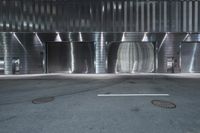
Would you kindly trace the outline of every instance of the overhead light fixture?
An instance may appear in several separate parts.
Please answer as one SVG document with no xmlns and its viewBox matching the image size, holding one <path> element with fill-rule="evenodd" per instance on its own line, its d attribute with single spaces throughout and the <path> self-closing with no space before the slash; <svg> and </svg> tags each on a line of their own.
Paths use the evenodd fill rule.
<svg viewBox="0 0 200 133">
<path fill-rule="evenodd" d="M 142 42 L 148 42 L 149 40 L 148 39 L 147 32 L 145 32 L 142 39 Z"/>
<path fill-rule="evenodd" d="M 81 41 L 83 41 L 82 34 L 83 33 L 79 32 L 79 41 L 83 42 Z"/>
<path fill-rule="evenodd" d="M 58 32 L 56 32 L 56 36 L 55 41 L 58 42 L 62 42 L 62 40 L 60 36 L 60 33 Z"/>
<path fill-rule="evenodd" d="M 124 31 L 122 37 L 121 41 L 124 42 L 125 40 L 125 33 Z"/>
</svg>

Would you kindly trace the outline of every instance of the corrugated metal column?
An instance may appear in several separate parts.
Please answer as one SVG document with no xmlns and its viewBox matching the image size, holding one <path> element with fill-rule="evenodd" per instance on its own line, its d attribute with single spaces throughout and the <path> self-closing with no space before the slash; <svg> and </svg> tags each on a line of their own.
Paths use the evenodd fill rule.
<svg viewBox="0 0 200 133">
<path fill-rule="evenodd" d="M 158 18 L 159 26 L 159 32 L 163 31 L 162 30 L 162 24 L 163 26 L 162 22 L 162 18 L 163 14 L 162 16 L 163 10 L 162 12 L 163 9 L 162 8 L 163 2 L 159 2 L 159 12 L 158 10 L 159 18 L 158 16 L 159 20 Z M 157 27 L 158 29 L 158 26 Z"/>
<path fill-rule="evenodd" d="M 167 32 L 168 28 L 167 27 L 167 23 L 168 25 L 167 21 L 168 17 L 167 19 L 167 3 L 168 2 L 164 1 L 164 31 Z"/>
<path fill-rule="evenodd" d="M 134 28 L 132 27 L 134 26 L 133 19 L 133 3 L 134 2 L 130 1 L 130 8 L 129 19 L 129 23 L 130 31 L 133 31 Z"/>
<path fill-rule="evenodd" d="M 187 18 L 187 4 L 185 0 L 183 3 L 183 11 L 182 9 L 183 13 L 183 32 L 186 32 L 187 30 L 187 22 L 186 24 Z"/>
<path fill-rule="evenodd" d="M 147 15 L 147 30 L 149 33 L 150 29 L 150 4 L 151 3 L 147 2 L 147 13 L 146 11 Z"/>
<path fill-rule="evenodd" d="M 154 31 L 155 33 L 156 29 L 156 4 L 157 3 L 153 2 L 153 9 L 152 13 L 153 11 L 152 15 L 153 13 L 152 18 L 153 16 L 152 20 L 153 18 L 152 23 L 153 24 L 152 28 L 153 26 L 152 31 Z"/>
<path fill-rule="evenodd" d="M 175 4 L 175 9 L 173 9 L 175 12 L 175 23 L 176 23 L 175 27 L 175 31 L 179 31 L 179 11 L 180 3 L 176 1 Z"/>
<path fill-rule="evenodd" d="M 193 14 L 192 10 L 193 6 L 192 5 L 192 1 L 189 1 L 189 19 L 188 17 L 189 21 L 189 31 L 192 31 L 193 21 Z"/>
<path fill-rule="evenodd" d="M 198 14 L 199 16 L 198 11 L 198 7 L 199 9 L 198 5 L 198 1 L 195 1 L 194 7 L 195 5 L 194 13 L 194 17 L 195 15 L 194 20 L 194 32 L 198 32 Z"/>
<path fill-rule="evenodd" d="M 3 18 L 4 20 L 3 14 L 4 16 L 3 9 L 3 3 L 4 2 L 0 1 L 0 29 L 2 32 L 3 28 Z"/>
<path fill-rule="evenodd" d="M 96 73 L 106 73 L 106 51 L 105 47 L 106 49 L 105 45 L 106 45 L 104 38 L 104 34 L 102 31 L 100 34 L 96 34 L 95 41 L 95 48 L 96 54 L 95 58 L 96 64 L 95 62 L 96 68 Z"/>
<path fill-rule="evenodd" d="M 127 29 L 127 2 L 125 0 L 124 5 L 124 30 L 126 33 Z"/>
<path fill-rule="evenodd" d="M 141 2 L 141 15 L 140 13 L 141 17 L 141 29 L 140 29 L 143 33 L 144 31 L 144 12 L 145 14 L 144 9 L 144 2 Z"/>
<path fill-rule="evenodd" d="M 136 24 L 136 30 L 138 33 L 139 29 L 139 5 L 137 1 L 136 6 L 136 20 L 135 18 Z"/>
<path fill-rule="evenodd" d="M 12 55 L 11 57 L 12 52 L 11 39 L 11 35 L 7 36 L 9 35 L 5 33 L 2 33 L 2 41 L 4 48 L 3 52 L 4 50 L 4 73 L 5 75 L 12 74 Z"/>
<path fill-rule="evenodd" d="M 115 32 L 116 18 L 116 2 L 113 1 L 113 4 L 112 9 L 113 7 L 112 12 L 112 32 Z"/>
</svg>

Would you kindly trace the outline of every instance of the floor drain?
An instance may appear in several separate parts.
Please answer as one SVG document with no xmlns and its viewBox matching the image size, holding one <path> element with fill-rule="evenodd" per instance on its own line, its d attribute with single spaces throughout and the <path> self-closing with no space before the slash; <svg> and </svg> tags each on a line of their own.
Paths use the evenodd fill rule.
<svg viewBox="0 0 200 133">
<path fill-rule="evenodd" d="M 36 104 L 40 104 L 50 102 L 54 100 L 56 98 L 52 97 L 43 97 L 39 98 L 32 100 L 32 103 Z"/>
<path fill-rule="evenodd" d="M 160 100 L 152 100 L 151 103 L 156 106 L 164 108 L 171 109 L 176 108 L 176 104 L 173 103 L 168 101 Z"/>
</svg>

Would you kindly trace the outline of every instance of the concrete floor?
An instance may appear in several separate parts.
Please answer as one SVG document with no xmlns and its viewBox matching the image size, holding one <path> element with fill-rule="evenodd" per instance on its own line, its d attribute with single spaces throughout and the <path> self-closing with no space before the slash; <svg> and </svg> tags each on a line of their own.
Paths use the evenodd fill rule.
<svg viewBox="0 0 200 133">
<path fill-rule="evenodd" d="M 198 74 L 195 78 L 191 76 L 165 75 L 153 75 L 120 75 L 116 76 L 112 75 L 98 75 L 100 76 L 91 75 L 83 76 L 85 75 L 70 76 L 56 75 L 40 76 L 31 76 L 27 77 L 23 76 L 15 77 L 10 76 L 6 77 L 0 77 L 0 133 L 200 133 L 200 77 Z M 142 94 L 146 93 L 150 94 L 155 93 L 169 94 L 169 97 L 97 97 L 98 94 L 105 94 L 120 94 L 124 93 L 131 94 Z M 151 100 L 155 99 L 162 100 L 167 100 L 173 102 L 178 106 L 174 109 L 166 109 L 157 107 L 151 104 Z M 31 99 L 33 99 L 45 96 L 55 96 L 55 100 L 51 102 L 43 104 L 33 104 Z"/>
</svg>

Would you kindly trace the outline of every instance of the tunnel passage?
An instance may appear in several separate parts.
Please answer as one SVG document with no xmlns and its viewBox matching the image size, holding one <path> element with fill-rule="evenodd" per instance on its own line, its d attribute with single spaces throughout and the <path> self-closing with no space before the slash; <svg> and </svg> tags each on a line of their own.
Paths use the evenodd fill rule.
<svg viewBox="0 0 200 133">
<path fill-rule="evenodd" d="M 154 46 L 152 43 L 140 42 L 113 42 L 115 43 L 111 43 L 108 50 L 108 72 L 111 73 L 130 73 L 149 72 L 153 72 L 154 70 Z"/>
</svg>

